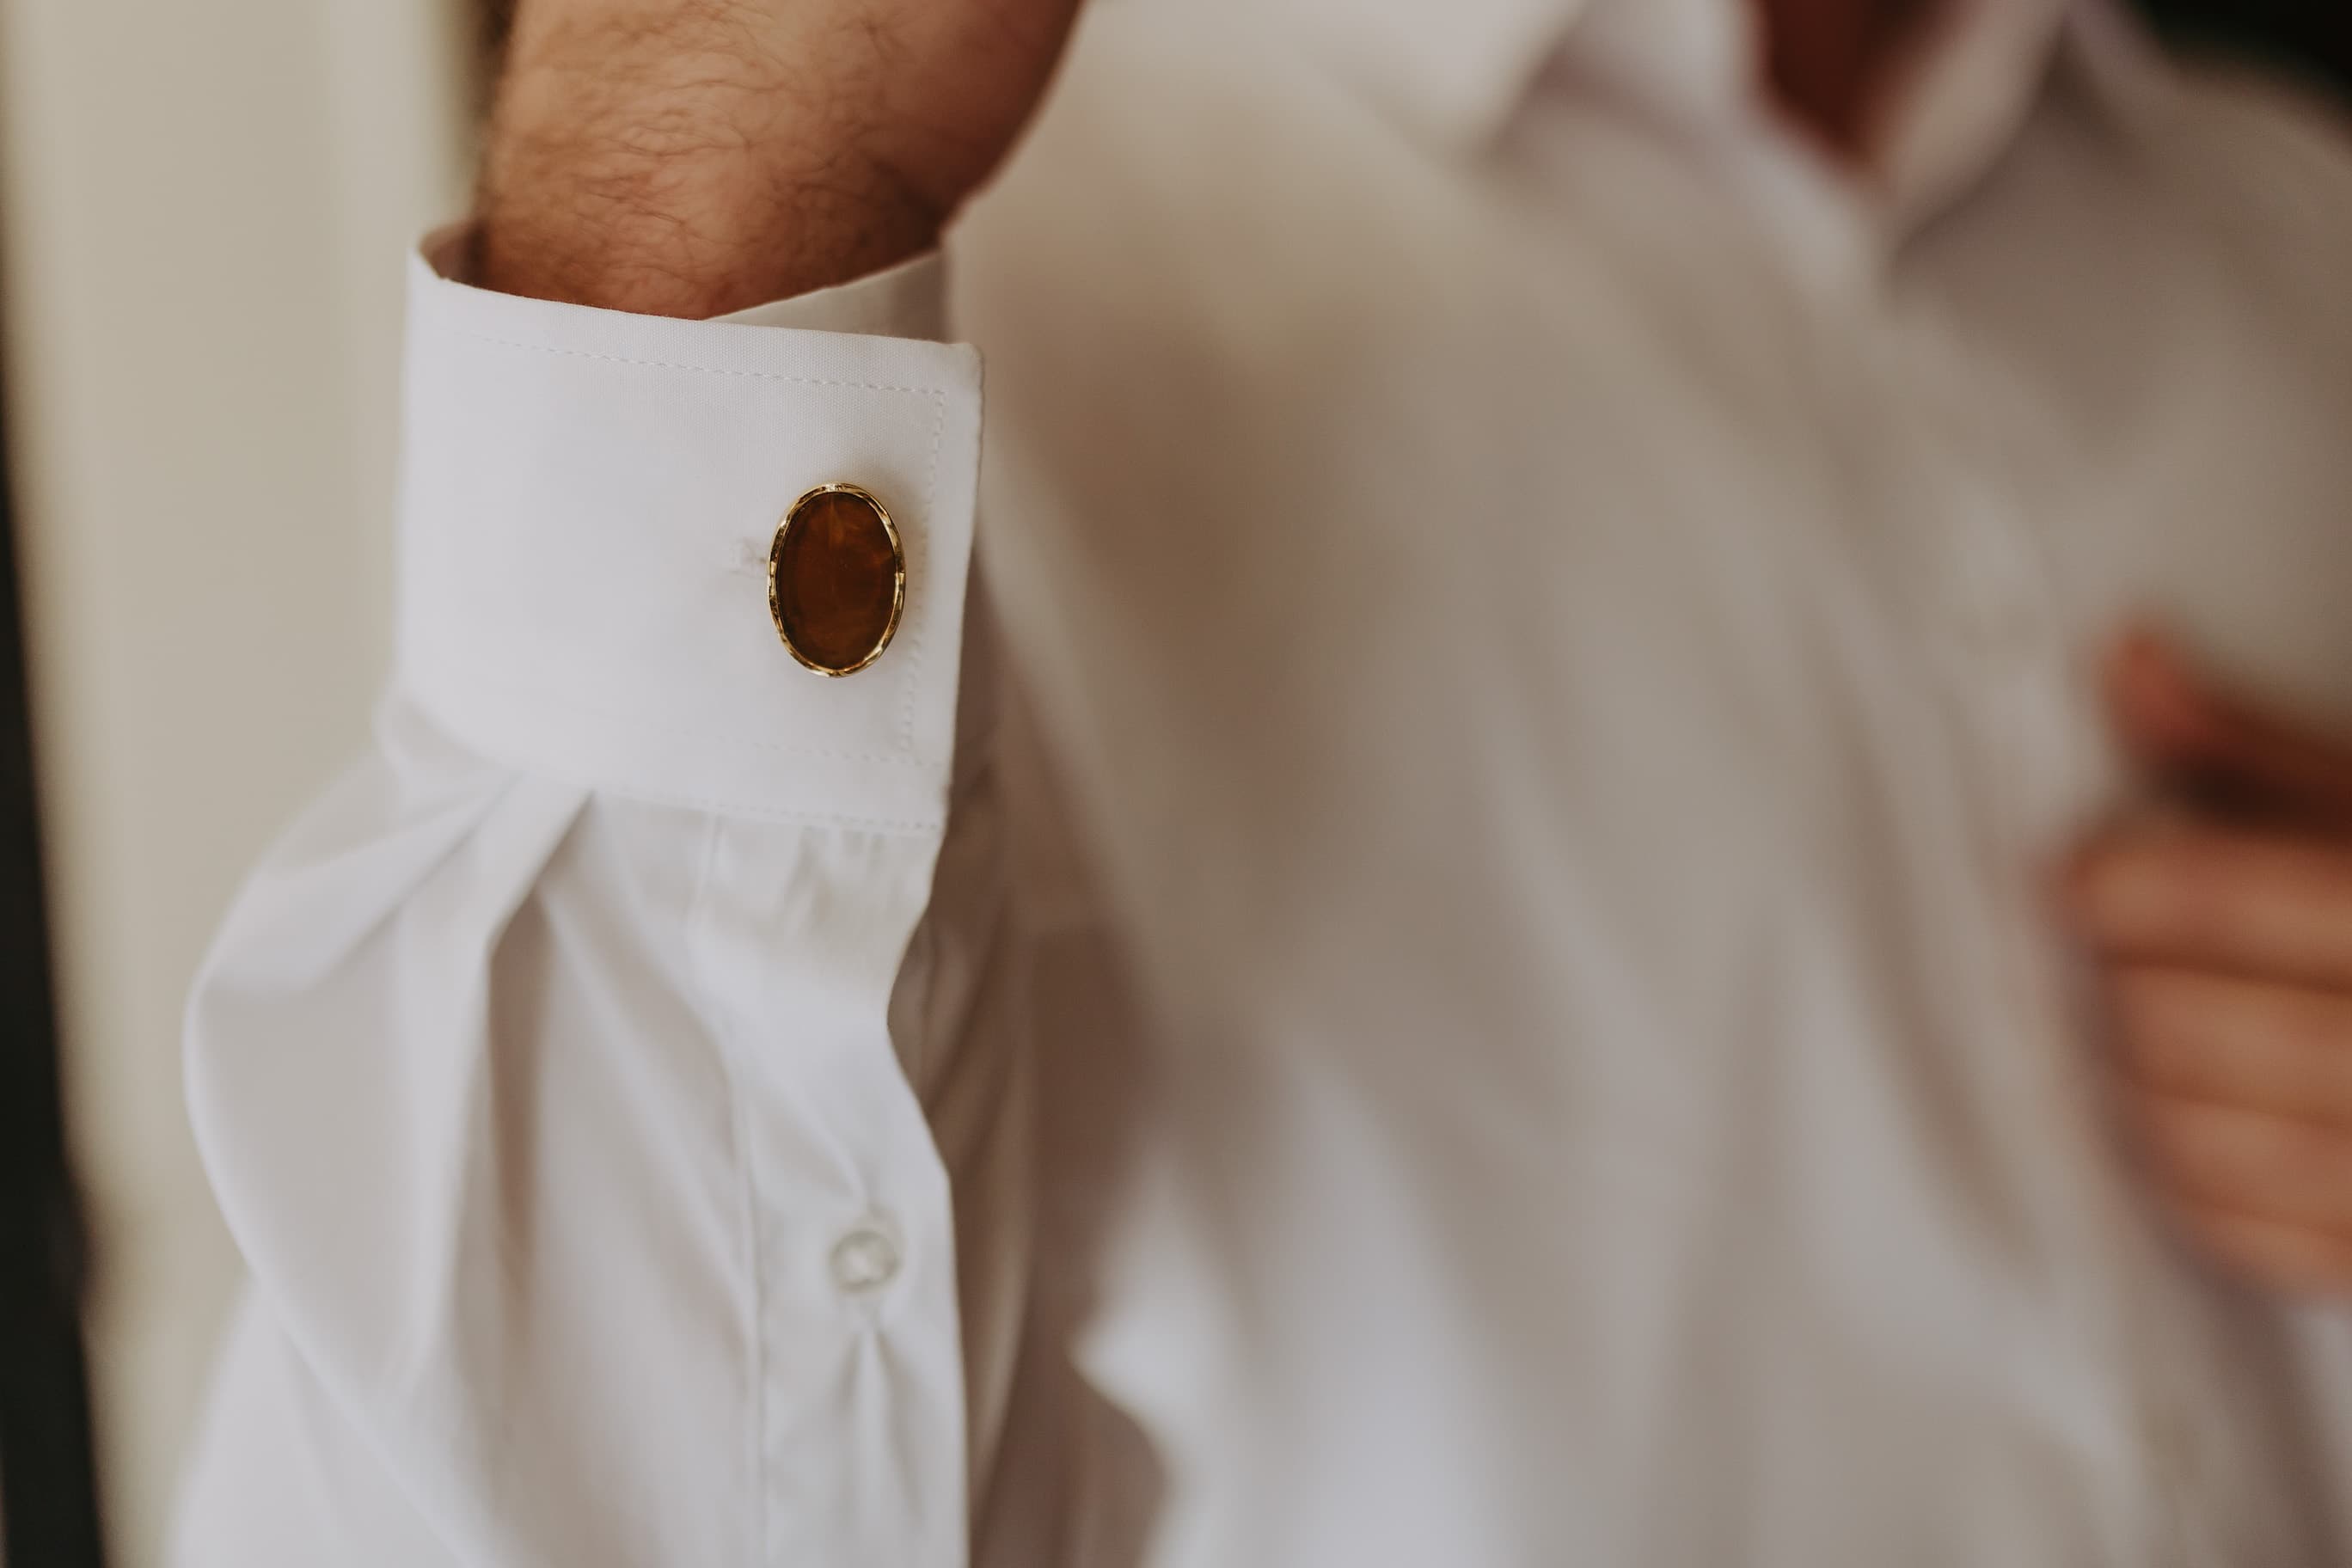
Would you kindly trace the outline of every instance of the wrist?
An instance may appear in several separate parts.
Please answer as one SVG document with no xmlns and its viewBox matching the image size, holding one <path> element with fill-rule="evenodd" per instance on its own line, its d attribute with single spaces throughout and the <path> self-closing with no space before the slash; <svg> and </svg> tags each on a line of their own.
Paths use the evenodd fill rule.
<svg viewBox="0 0 2352 1568">
<path fill-rule="evenodd" d="M 476 282 L 492 289 L 645 313 L 701 318 L 853 279 L 935 245 L 945 212 L 912 183 L 862 150 L 856 121 L 840 111 L 838 85 L 796 79 L 787 42 L 730 19 L 726 5 L 692 8 L 614 2 L 548 18 L 524 8 L 493 118 L 479 195 Z"/>
</svg>

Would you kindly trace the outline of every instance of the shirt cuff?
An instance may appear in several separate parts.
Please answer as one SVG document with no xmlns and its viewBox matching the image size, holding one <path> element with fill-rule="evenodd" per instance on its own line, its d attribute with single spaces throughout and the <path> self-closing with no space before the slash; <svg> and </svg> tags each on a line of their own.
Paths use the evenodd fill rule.
<svg viewBox="0 0 2352 1568">
<path fill-rule="evenodd" d="M 716 320 L 734 323 L 882 335 L 940 341 L 945 339 L 944 268 L 941 253 L 936 249 L 859 279 L 739 310 Z"/>
<path fill-rule="evenodd" d="M 857 282 L 710 322 L 637 316 L 488 292 L 451 279 L 432 263 L 463 248 L 431 242 L 411 261 L 394 679 L 436 721 L 489 758 L 606 791 L 696 807 L 884 831 L 935 831 L 944 823 L 978 465 L 981 363 L 971 348 L 879 333 L 937 331 L 942 277 L 934 257 Z M 797 496 L 840 480 L 864 487 L 889 509 L 906 551 L 907 598 L 898 633 L 879 659 L 853 676 L 830 679 L 801 668 L 780 641 L 767 609 L 766 558 L 774 531 Z"/>
</svg>

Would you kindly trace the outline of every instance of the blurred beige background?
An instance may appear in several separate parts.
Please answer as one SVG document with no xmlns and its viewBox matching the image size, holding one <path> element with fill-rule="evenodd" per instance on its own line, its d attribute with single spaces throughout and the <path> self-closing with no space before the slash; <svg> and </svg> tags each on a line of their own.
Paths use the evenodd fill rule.
<svg viewBox="0 0 2352 1568">
<path fill-rule="evenodd" d="M 461 204 L 473 27 L 457 0 L 0 0 L 0 224 L 5 224 L 6 363 L 71 1107 L 100 1268 L 91 1347 L 113 1561 L 126 1568 L 155 1563 L 179 1460 L 239 1269 L 202 1183 L 182 1109 L 176 1033 L 185 985 L 243 867 L 356 747 L 386 654 L 388 537 L 402 260 L 409 239 Z"/>
</svg>

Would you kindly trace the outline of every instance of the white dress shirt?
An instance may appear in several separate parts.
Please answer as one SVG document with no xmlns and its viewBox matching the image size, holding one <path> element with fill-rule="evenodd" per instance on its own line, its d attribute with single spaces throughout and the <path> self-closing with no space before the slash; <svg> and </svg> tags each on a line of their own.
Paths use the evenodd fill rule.
<svg viewBox="0 0 2352 1568">
<path fill-rule="evenodd" d="M 188 1567 L 1639 1568 L 2320 1564 L 2352 1551 L 2352 1344 L 2337 1308 L 2283 1308 L 2212 1276 L 2161 1231 L 2101 1112 L 2097 1020 L 2038 900 L 2042 868 L 2126 787 L 2103 740 L 2088 662 L 2126 611 L 2153 607 L 2243 680 L 2322 713 L 2352 710 L 2352 140 L 2327 112 L 2273 83 L 2169 63 L 2105 8 L 1979 0 L 1913 71 L 1868 175 L 1841 172 L 1769 108 L 1738 0 L 1307 0 L 1228 5 L 1100 6 L 1035 132 L 950 247 L 950 319 L 974 351 L 925 340 L 934 264 L 724 322 L 658 321 L 487 294 L 418 265 L 411 305 L 399 652 L 374 750 L 260 868 L 228 921 L 190 1008 L 190 1100 L 210 1174 L 252 1275 L 189 1486 L 177 1556 Z M 827 681 L 787 657 L 764 602 L 768 540 L 796 495 L 840 480 L 883 498 L 908 554 L 905 623 L 871 668 Z"/>
</svg>

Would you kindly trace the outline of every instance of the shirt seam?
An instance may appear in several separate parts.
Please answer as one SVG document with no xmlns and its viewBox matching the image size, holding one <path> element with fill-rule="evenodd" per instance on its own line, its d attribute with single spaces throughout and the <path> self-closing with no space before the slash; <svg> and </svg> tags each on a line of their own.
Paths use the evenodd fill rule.
<svg viewBox="0 0 2352 1568">
<path fill-rule="evenodd" d="M 908 836 L 937 834 L 944 831 L 945 816 L 924 818 L 881 818 L 811 809 L 771 806 L 760 804 L 627 786 L 564 780 L 591 793 L 727 816 L 746 817 L 804 826 L 828 827 Z M 561 778 L 551 771 L 511 765 L 519 772 Z"/>
<path fill-rule="evenodd" d="M 468 331 L 469 338 L 487 344 L 562 357 L 582 358 L 643 368 L 655 368 L 824 387 L 862 390 L 926 396 L 943 401 L 950 389 L 935 385 L 927 386 L 804 376 L 775 372 L 728 368 L 677 361 L 664 361 L 526 342 Z"/>
<path fill-rule="evenodd" d="M 709 732 L 705 730 L 652 721 L 614 708 L 580 700 L 556 689 L 525 689 L 525 685 L 476 673 L 467 678 L 472 685 L 505 701 L 559 707 L 583 717 L 610 721 L 650 736 L 697 739 Z M 938 763 L 916 751 L 911 732 L 913 696 L 916 680 L 912 657 L 920 647 L 919 638 L 909 642 L 909 665 L 904 681 L 908 692 L 901 750 L 855 752 L 743 735 L 730 736 L 728 744 L 774 754 L 819 758 L 828 760 L 910 767 L 935 766 Z"/>
<path fill-rule="evenodd" d="M 924 818 L 880 818 L 809 809 L 770 806 L 750 803 L 628 787 L 589 784 L 590 792 L 718 815 L 754 818 L 804 826 L 833 827 L 902 835 L 937 834 L 944 830 L 945 816 Z"/>
<path fill-rule="evenodd" d="M 771 1528 L 767 1478 L 767 1415 L 766 1293 L 761 1236 L 762 1204 L 748 1109 L 736 1075 L 733 1021 L 722 1006 L 709 1018 L 719 1070 L 727 1089 L 730 1123 L 735 1145 L 738 1195 L 741 1207 L 739 1243 L 742 1249 L 748 1288 L 750 1384 L 748 1455 L 757 1562 L 764 1565 L 771 1558 Z M 711 915 L 709 888 L 722 834 L 721 819 L 714 814 L 705 819 L 702 851 L 698 859 L 688 928 L 689 959 L 705 990 L 716 996 L 719 988 L 711 984 L 700 937 Z"/>
<path fill-rule="evenodd" d="M 946 813 L 919 817 L 883 817 L 815 808 L 775 805 L 752 800 L 657 789 L 590 775 L 585 770 L 572 770 L 519 759 L 477 735 L 472 725 L 432 699 L 428 692 L 413 685 L 404 688 L 408 697 L 455 737 L 476 748 L 486 760 L 517 776 L 548 779 L 595 795 L 795 826 L 909 836 L 934 835 L 944 831 Z M 901 759 L 879 757 L 863 760 L 895 762 Z"/>
<path fill-rule="evenodd" d="M 910 580 L 922 583 L 926 593 L 929 593 L 932 544 L 936 532 L 936 500 L 947 403 L 944 392 L 932 392 L 933 417 L 924 486 L 924 527 L 919 542 L 922 572 L 909 572 Z M 902 689 L 900 751 L 911 759 L 915 753 L 916 700 L 929 630 L 919 618 L 909 639 L 908 672 Z"/>
</svg>

